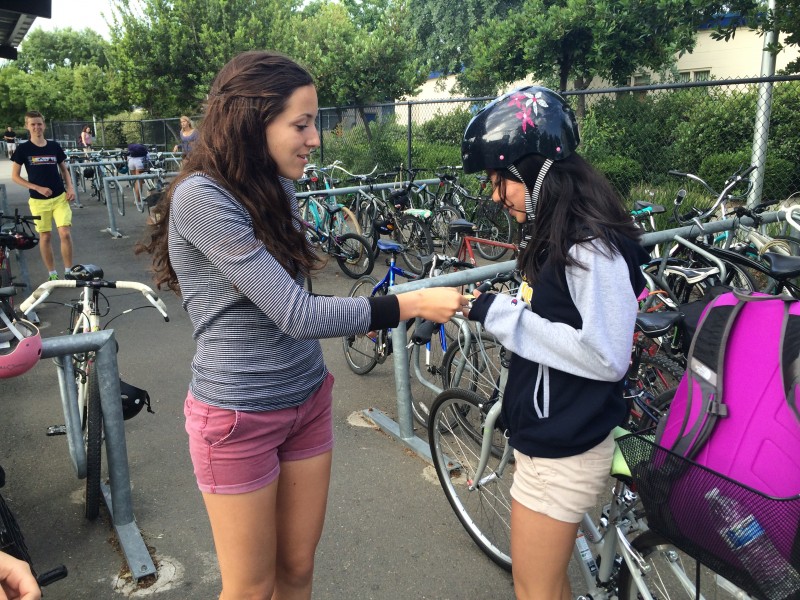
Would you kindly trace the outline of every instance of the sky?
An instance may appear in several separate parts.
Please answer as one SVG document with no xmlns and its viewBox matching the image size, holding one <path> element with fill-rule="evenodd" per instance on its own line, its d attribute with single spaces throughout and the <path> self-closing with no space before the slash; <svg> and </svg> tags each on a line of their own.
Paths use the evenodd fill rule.
<svg viewBox="0 0 800 600">
<path fill-rule="evenodd" d="M 112 4 L 111 0 L 52 0 L 52 19 L 37 17 L 32 26 L 31 31 L 38 29 L 49 31 L 59 28 L 71 27 L 77 30 L 89 28 L 95 31 L 108 40 L 109 36 L 108 28 L 101 13 L 105 13 L 110 17 Z"/>
</svg>

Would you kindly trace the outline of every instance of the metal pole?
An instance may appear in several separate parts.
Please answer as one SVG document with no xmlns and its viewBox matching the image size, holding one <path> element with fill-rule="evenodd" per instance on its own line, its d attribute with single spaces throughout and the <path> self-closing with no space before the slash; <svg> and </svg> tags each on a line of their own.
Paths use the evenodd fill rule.
<svg viewBox="0 0 800 600">
<path fill-rule="evenodd" d="M 754 173 L 753 185 L 748 195 L 747 206 L 752 208 L 761 202 L 763 187 L 771 111 L 773 86 L 773 82 L 763 82 L 758 84 L 758 96 L 754 135 L 751 156 L 751 164 L 757 167 Z M 770 47 L 777 42 L 777 31 L 774 29 L 766 33 L 762 53 L 761 77 L 769 77 L 775 74 L 776 56 Z M 776 0 L 769 0 L 768 5 L 769 12 L 774 15 L 776 7 Z"/>
<path fill-rule="evenodd" d="M 409 101 L 408 108 L 408 113 L 407 136 L 407 161 L 408 169 L 412 169 L 412 105 Z"/>
</svg>

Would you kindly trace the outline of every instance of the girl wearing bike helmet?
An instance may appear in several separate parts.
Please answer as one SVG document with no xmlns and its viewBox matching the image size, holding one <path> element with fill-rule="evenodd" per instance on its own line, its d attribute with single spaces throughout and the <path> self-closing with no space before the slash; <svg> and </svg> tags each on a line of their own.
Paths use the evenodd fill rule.
<svg viewBox="0 0 800 600">
<path fill-rule="evenodd" d="M 479 295 L 468 316 L 482 323 L 513 355 L 501 413 L 515 453 L 516 468 L 512 487 L 511 544 L 515 590 L 519 599 L 564 600 L 572 599 L 567 570 L 580 519 L 594 504 L 608 477 L 614 445 L 612 429 L 623 422 L 627 409 L 622 394 L 622 380 L 628 367 L 639 293 L 645 288 L 639 266 L 649 258 L 638 243 L 639 232 L 609 182 L 575 152 L 580 139 L 574 114 L 560 94 L 532 85 L 501 96 L 476 115 L 466 129 L 461 149 L 465 173 L 486 170 L 493 183 L 493 200 L 503 204 L 524 228 L 518 267 L 525 281 L 521 298 L 491 294 Z"/>
<path fill-rule="evenodd" d="M 318 109 L 316 89 L 308 72 L 287 57 L 270 51 L 251 51 L 236 56 L 220 71 L 211 87 L 197 144 L 184 159 L 181 172 L 156 208 L 158 217 L 148 249 L 153 253 L 157 281 L 179 291 L 194 327 L 197 351 L 192 363 L 193 376 L 184 411 L 194 471 L 208 512 L 220 567 L 224 599 L 310 599 L 315 554 L 323 526 L 332 463 L 332 377 L 325 367 L 319 338 L 338 337 L 391 327 L 416 315 L 442 323 L 468 302 L 456 289 L 438 288 L 376 298 L 315 297 L 302 287 L 306 276 L 317 267 L 317 257 L 306 239 L 292 181 L 301 178 L 311 152 L 321 144 L 315 124 Z"/>
</svg>

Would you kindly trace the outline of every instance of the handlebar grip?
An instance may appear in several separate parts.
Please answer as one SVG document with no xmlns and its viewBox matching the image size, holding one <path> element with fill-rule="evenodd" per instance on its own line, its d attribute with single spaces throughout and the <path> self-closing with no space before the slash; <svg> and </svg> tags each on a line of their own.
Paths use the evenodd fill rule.
<svg viewBox="0 0 800 600">
<path fill-rule="evenodd" d="M 752 165 L 742 173 L 740 177 L 743 179 L 745 178 L 756 169 L 756 165 Z"/>
<path fill-rule="evenodd" d="M 669 169 L 668 174 L 675 176 L 682 177 L 686 177 L 687 173 L 676 170 L 670 170 Z"/>
<path fill-rule="evenodd" d="M 680 188 L 676 194 L 676 196 L 674 202 L 676 206 L 678 206 L 682 203 L 685 198 L 687 194 L 687 192 L 684 188 Z"/>
</svg>

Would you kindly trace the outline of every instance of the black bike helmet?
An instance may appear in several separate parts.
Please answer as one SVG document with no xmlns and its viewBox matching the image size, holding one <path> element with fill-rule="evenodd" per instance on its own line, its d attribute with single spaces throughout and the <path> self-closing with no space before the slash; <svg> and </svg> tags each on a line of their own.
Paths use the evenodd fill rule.
<svg viewBox="0 0 800 600">
<path fill-rule="evenodd" d="M 84 178 L 88 179 L 92 179 L 95 175 L 95 169 L 91 167 L 87 167 L 83 169 L 83 174 Z"/>
<path fill-rule="evenodd" d="M 552 90 L 538 86 L 528 86 L 504 94 L 487 105 L 471 120 L 465 131 L 461 149 L 464 172 L 469 173 L 490 169 L 506 169 L 527 155 L 538 154 L 555 161 L 568 157 L 579 145 L 579 134 L 575 115 L 562 96 Z"/>
<path fill-rule="evenodd" d="M 124 420 L 128 420 L 139 414 L 146 405 L 148 412 L 153 413 L 150 398 L 148 392 L 125 382 L 120 379 L 120 388 L 123 417 Z"/>
</svg>

